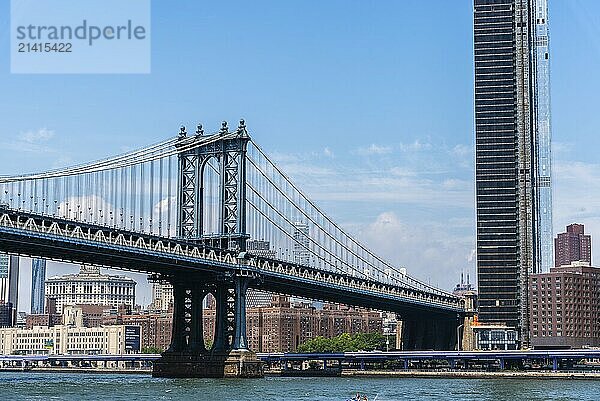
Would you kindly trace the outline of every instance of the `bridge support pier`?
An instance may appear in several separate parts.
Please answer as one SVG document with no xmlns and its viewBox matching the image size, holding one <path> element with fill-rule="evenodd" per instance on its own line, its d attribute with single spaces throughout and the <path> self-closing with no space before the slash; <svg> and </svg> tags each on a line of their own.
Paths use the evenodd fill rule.
<svg viewBox="0 0 600 401">
<path fill-rule="evenodd" d="M 246 332 L 246 291 L 254 277 L 242 271 L 232 277 L 222 278 L 213 282 L 194 284 L 173 283 L 174 295 L 174 310 L 172 339 L 171 346 L 153 366 L 153 377 L 192 378 L 220 378 L 227 377 L 250 378 L 263 376 L 263 364 L 248 347 Z M 216 301 L 215 332 L 213 346 L 209 351 L 204 344 L 202 317 L 202 303 L 205 295 L 210 292 L 214 294 Z"/>
</svg>

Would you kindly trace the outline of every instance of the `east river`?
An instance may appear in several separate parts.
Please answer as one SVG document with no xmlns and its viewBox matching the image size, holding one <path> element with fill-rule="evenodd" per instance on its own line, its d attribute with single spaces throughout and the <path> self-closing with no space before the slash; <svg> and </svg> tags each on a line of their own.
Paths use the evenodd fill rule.
<svg viewBox="0 0 600 401">
<path fill-rule="evenodd" d="M 582 380 L 482 379 L 374 378 L 287 378 L 271 377 L 253 380 L 163 379 L 154 379 L 147 375 L 103 375 L 52 373 L 15 373 L 1 372 L 0 377 L 0 400 L 9 400 L 207 400 L 214 401 L 261 400 L 285 401 L 294 400 L 347 400 L 358 391 L 367 395 L 370 401 L 409 400 L 491 400 L 495 401 L 510 400 L 534 401 L 539 400 L 600 400 L 600 381 Z"/>
</svg>

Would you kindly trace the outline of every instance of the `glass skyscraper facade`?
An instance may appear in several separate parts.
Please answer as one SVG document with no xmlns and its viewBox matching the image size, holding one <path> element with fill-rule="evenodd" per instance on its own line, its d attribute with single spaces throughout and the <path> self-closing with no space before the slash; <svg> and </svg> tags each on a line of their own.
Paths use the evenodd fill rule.
<svg viewBox="0 0 600 401">
<path fill-rule="evenodd" d="M 551 172 L 552 168 L 551 143 L 550 80 L 549 34 L 548 25 L 548 19 L 547 0 L 535 0 L 535 35 L 534 39 L 535 85 L 534 98 L 536 154 L 536 196 L 538 204 L 536 217 L 538 222 L 537 272 L 546 273 L 554 266 L 552 206 L 552 187 Z"/>
<path fill-rule="evenodd" d="M 46 260 L 42 259 L 32 259 L 32 273 L 31 296 L 31 314 L 44 314 L 45 301 L 44 290 L 46 275 Z"/>
<path fill-rule="evenodd" d="M 528 304 L 528 275 L 549 268 L 552 264 L 551 181 L 548 64 L 548 46 L 546 0 L 474 0 L 475 111 L 476 161 L 477 261 L 479 301 L 479 321 L 486 323 L 503 323 L 519 329 L 521 344 L 528 344 L 529 331 Z"/>
</svg>

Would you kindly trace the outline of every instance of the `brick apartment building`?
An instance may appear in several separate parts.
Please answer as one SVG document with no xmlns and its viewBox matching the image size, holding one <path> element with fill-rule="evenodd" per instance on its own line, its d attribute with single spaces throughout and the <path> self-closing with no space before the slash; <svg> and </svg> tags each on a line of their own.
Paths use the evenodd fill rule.
<svg viewBox="0 0 600 401">
<path fill-rule="evenodd" d="M 600 269 L 588 266 L 564 266 L 551 268 L 550 273 L 531 275 L 530 280 L 531 330 L 531 339 L 533 347 L 562 347 L 579 348 L 583 346 L 600 346 Z"/>
<path fill-rule="evenodd" d="M 566 232 L 558 234 L 554 241 L 555 243 L 555 266 L 557 267 L 569 265 L 573 262 L 584 262 L 591 266 L 591 236 L 584 233 L 584 225 L 580 224 L 572 224 L 566 227 Z"/>
<path fill-rule="evenodd" d="M 172 318 L 171 314 L 164 313 L 162 314 L 145 314 L 123 315 L 118 320 L 118 324 L 132 326 L 140 326 L 140 335 L 141 349 L 144 350 L 145 348 L 154 347 L 164 351 L 169 347 L 172 333 Z"/>
<path fill-rule="evenodd" d="M 332 337 L 345 333 L 350 333 L 348 334 L 382 332 L 383 320 L 380 313 L 364 309 L 358 309 L 339 305 L 325 304 L 322 310 L 316 309 L 305 303 L 294 304 L 290 303 L 289 298 L 282 296 L 275 296 L 271 305 L 247 309 L 247 324 L 248 344 L 250 349 L 256 352 L 294 352 L 299 345 L 312 338 L 319 336 Z M 214 323 L 215 309 L 206 309 L 204 313 L 204 335 L 206 339 L 211 339 L 214 331 Z"/>
<path fill-rule="evenodd" d="M 529 279 L 530 291 L 529 299 L 530 309 L 530 331 L 532 347 L 541 348 L 579 348 L 585 346 L 600 346 L 600 268 L 591 267 L 591 237 L 584 234 L 584 225 L 573 224 L 567 227 L 567 232 L 559 234 L 555 240 L 555 247 L 556 264 L 562 263 L 561 265 L 551 268 L 550 272 L 532 275 Z"/>
</svg>

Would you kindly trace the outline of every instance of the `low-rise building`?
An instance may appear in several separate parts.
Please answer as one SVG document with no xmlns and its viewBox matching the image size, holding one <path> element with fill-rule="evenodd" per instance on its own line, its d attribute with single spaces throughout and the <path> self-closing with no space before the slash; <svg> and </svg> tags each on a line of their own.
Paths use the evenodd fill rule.
<svg viewBox="0 0 600 401">
<path fill-rule="evenodd" d="M 117 318 L 118 323 L 128 326 L 136 326 L 140 327 L 140 335 L 141 349 L 156 348 L 162 351 L 167 350 L 170 344 L 172 333 L 172 314 L 134 314 L 132 315 L 122 315 Z"/>
<path fill-rule="evenodd" d="M 49 308 L 53 313 L 35 314 L 27 315 L 25 319 L 25 328 L 30 329 L 36 326 L 46 326 L 51 327 L 57 325 L 63 325 L 85 327 L 99 327 L 103 325 L 105 317 L 111 314 L 112 306 L 96 305 L 87 305 L 63 305 L 62 314 L 56 313 L 56 308 Z"/>
<path fill-rule="evenodd" d="M 102 326 L 104 322 L 104 318 L 110 315 L 112 307 L 111 306 L 97 305 L 87 305 L 64 305 L 62 313 L 62 324 L 66 325 L 82 327 L 98 327 Z"/>
<path fill-rule="evenodd" d="M 0 328 L 0 354 L 8 355 L 13 354 L 66 354 L 70 355 L 87 354 L 115 354 L 138 353 L 141 349 L 141 334 L 139 325 L 130 324 L 108 325 L 102 325 L 102 319 L 111 308 L 97 305 L 64 305 L 62 315 L 53 313 L 30 315 L 26 318 L 26 327 L 20 328 Z"/>
<path fill-rule="evenodd" d="M 140 352 L 140 326 L 128 326 L 124 325 L 86 328 L 88 327 L 72 327 L 64 325 L 58 325 L 51 327 L 37 326 L 30 329 L 12 328 L 0 328 L 0 353 L 5 355 L 18 354 L 66 354 L 70 355 L 91 354 L 123 354 Z"/>
<path fill-rule="evenodd" d="M 42 326 L 51 327 L 57 325 L 62 325 L 62 315 L 56 314 L 50 314 L 47 313 L 43 314 L 31 314 L 26 316 L 25 321 L 25 329 L 31 329 L 36 326 Z"/>
<path fill-rule="evenodd" d="M 518 333 L 517 329 L 503 325 L 483 324 L 478 324 L 476 323 L 470 327 L 473 331 L 474 343 L 474 350 L 514 350 L 518 349 Z"/>
</svg>

